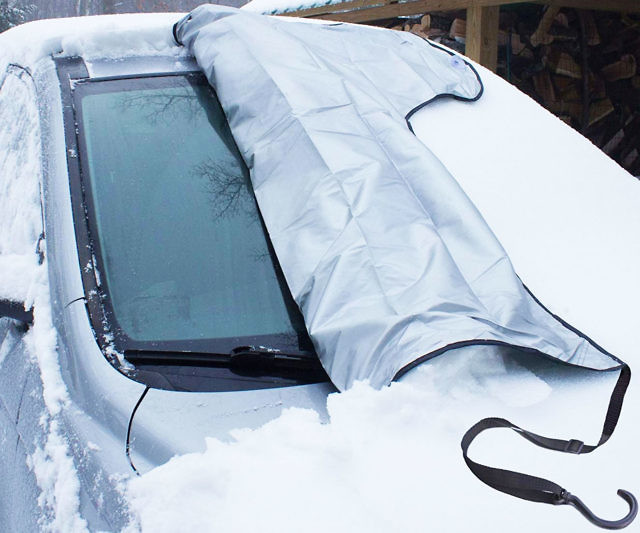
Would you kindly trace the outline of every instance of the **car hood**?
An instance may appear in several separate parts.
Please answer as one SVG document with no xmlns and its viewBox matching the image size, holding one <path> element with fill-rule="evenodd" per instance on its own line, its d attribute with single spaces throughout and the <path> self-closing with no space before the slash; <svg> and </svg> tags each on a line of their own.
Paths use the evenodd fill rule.
<svg viewBox="0 0 640 533">
<path fill-rule="evenodd" d="M 205 438 L 233 439 L 232 430 L 244 428 L 255 429 L 276 418 L 287 408 L 306 408 L 316 410 L 321 418 L 327 419 L 326 401 L 328 395 L 336 389 L 328 382 L 315 384 L 248 391 L 216 392 L 187 392 L 151 389 L 145 394 L 146 387 L 120 373 L 107 361 L 97 345 L 89 324 L 84 301 L 78 300 L 65 307 L 61 324 L 59 350 L 62 361 L 74 361 L 74 365 L 64 364 L 62 369 L 74 406 L 67 411 L 67 432 L 77 435 L 75 440 L 95 453 L 105 471 L 123 474 L 132 473 L 125 455 L 125 447 L 128 432 L 132 460 L 141 473 L 164 463 L 175 455 L 203 451 L 206 446 Z"/>
<path fill-rule="evenodd" d="M 318 384 L 253 391 L 206 393 L 180 392 L 150 389 L 138 408 L 131 428 L 132 458 L 137 468 L 143 471 L 167 462 L 174 455 L 204 451 L 206 447 L 205 438 L 216 438 L 226 441 L 233 439 L 233 431 L 244 428 L 255 429 L 278 417 L 285 408 L 304 408 L 316 410 L 324 421 L 328 420 L 326 405 L 327 395 L 335 390 L 328 382 Z"/>
</svg>

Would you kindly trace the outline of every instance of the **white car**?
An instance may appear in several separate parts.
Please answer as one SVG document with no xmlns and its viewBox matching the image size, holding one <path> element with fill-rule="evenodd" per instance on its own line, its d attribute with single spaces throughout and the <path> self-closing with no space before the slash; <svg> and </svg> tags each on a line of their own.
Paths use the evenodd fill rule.
<svg viewBox="0 0 640 533">
<path fill-rule="evenodd" d="M 104 49 L 104 57 L 47 53 L 33 63 L 3 65 L 0 93 L 1 184 L 0 213 L 2 268 L 21 283 L 4 278 L 0 312 L 0 399 L 4 407 L 0 424 L 5 446 L 0 458 L 2 485 L 0 489 L 0 522 L 3 530 L 26 531 L 37 529 L 60 502 L 51 501 L 41 517 L 37 511 L 40 491 L 46 489 L 42 471 L 52 435 L 64 437 L 80 483 L 80 512 L 92 530 L 120 530 L 129 520 L 118 486 L 122 478 L 132 472 L 126 452 L 131 441 L 134 468 L 144 470 L 167 461 L 173 455 L 196 449 L 203 435 L 225 436 L 230 429 L 241 426 L 255 427 L 279 415 L 283 405 L 323 409 L 327 394 L 333 390 L 315 355 L 298 310 L 292 300 L 264 231 L 245 169 L 216 98 L 194 61 L 172 46 L 166 54 L 117 56 Z M 27 294 L 47 269 L 51 323 L 41 327 L 40 299 Z M 43 334 L 56 335 L 45 357 L 31 358 L 29 344 Z M 24 301 L 34 305 L 35 323 L 31 331 Z M 199 138 L 184 142 L 187 132 L 195 126 Z M 134 408 L 144 394 L 145 400 L 131 424 Z M 2 35 L 3 42 L 11 40 L 15 30 Z M 40 366 L 54 365 L 50 376 Z M 109 21 L 91 21 L 98 29 Z M 50 401 L 48 394 L 64 396 Z M 54 30 L 63 33 L 64 22 Z"/>
<path fill-rule="evenodd" d="M 0 455 L 0 529 L 7 531 L 56 530 L 121 530 L 131 520 L 121 484 L 134 470 L 145 472 L 178 454 L 201 450 L 206 435 L 228 440 L 231 429 L 260 426 L 291 406 L 315 409 L 326 420 L 326 398 L 335 390 L 320 367 L 263 228 L 244 167 L 215 96 L 194 61 L 173 43 L 171 28 L 178 14 L 71 19 L 31 23 L 0 34 L 0 315 L 0 433 L 4 449 Z M 439 101 L 413 117 L 413 128 L 449 168 L 496 232 L 528 286 L 551 308 L 632 364 L 638 342 L 636 302 L 640 300 L 639 268 L 640 188 L 635 180 L 578 135 L 500 79 L 482 69 L 486 95 L 462 114 L 456 101 Z M 473 524 L 472 502 L 464 500 L 459 528 Z M 639 410 L 630 399 L 626 419 Z"/>
</svg>

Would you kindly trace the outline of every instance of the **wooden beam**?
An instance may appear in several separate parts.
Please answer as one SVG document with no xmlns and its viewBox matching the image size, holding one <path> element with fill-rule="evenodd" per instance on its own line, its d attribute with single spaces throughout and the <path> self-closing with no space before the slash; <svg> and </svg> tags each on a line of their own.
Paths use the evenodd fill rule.
<svg viewBox="0 0 640 533">
<path fill-rule="evenodd" d="M 549 5 L 570 8 L 605 11 L 626 12 L 631 13 L 633 12 L 640 13 L 640 0 L 533 0 L 534 2 Z"/>
<path fill-rule="evenodd" d="M 367 22 L 402 16 L 449 10 L 466 9 L 472 6 L 477 7 L 484 7 L 520 3 L 524 0 L 416 0 L 399 3 L 391 3 L 387 0 L 352 0 L 324 6 L 282 13 L 283 16 L 307 17 L 315 17 L 330 20 L 349 22 Z M 563 7 L 595 10 L 629 12 L 640 12 L 640 0 L 532 0 L 532 3 L 537 3 Z"/>
<path fill-rule="evenodd" d="M 467 9 L 467 17 L 465 49 L 465 55 L 489 69 L 495 72 L 497 67 L 498 37 L 499 15 L 499 6 L 493 6 L 483 7 L 474 4 Z"/>
</svg>

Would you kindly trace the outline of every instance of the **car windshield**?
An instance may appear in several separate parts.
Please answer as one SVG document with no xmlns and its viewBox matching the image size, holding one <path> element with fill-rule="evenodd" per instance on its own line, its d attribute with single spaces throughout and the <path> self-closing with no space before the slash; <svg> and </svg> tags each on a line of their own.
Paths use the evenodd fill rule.
<svg viewBox="0 0 640 533">
<path fill-rule="evenodd" d="M 235 144 L 217 98 L 201 74 L 78 83 L 75 93 L 85 178 L 85 201 L 90 222 L 91 239 L 98 258 L 95 266 L 114 325 L 120 336 L 139 349 L 145 345 L 213 349 L 226 353 L 235 345 L 263 345 L 284 350 L 302 351 L 311 349 L 302 318 L 286 287 L 259 214 L 245 164 Z"/>
</svg>

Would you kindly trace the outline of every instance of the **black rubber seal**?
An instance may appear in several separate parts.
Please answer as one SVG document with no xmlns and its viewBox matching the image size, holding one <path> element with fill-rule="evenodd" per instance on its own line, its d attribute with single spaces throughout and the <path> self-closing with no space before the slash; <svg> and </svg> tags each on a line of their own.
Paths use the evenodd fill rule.
<svg viewBox="0 0 640 533">
<path fill-rule="evenodd" d="M 431 103 L 442 98 L 452 98 L 459 101 L 470 102 L 475 102 L 484 94 L 484 85 L 480 76 L 474 66 L 464 58 L 464 56 L 457 54 L 452 51 L 430 41 L 423 37 L 416 35 L 416 37 L 421 39 L 434 48 L 442 51 L 453 57 L 456 57 L 462 60 L 472 71 L 475 75 L 480 86 L 480 89 L 475 97 L 465 97 L 449 93 L 443 93 L 435 95 L 434 97 L 419 104 L 408 112 L 405 117 L 405 120 L 410 131 L 415 134 L 410 121 L 411 118 L 415 113 Z"/>
<path fill-rule="evenodd" d="M 173 38 L 175 42 L 178 46 L 183 46 L 183 43 L 178 39 L 177 34 L 177 27 L 180 21 L 179 21 L 175 23 L 172 28 L 172 32 Z"/>
</svg>

